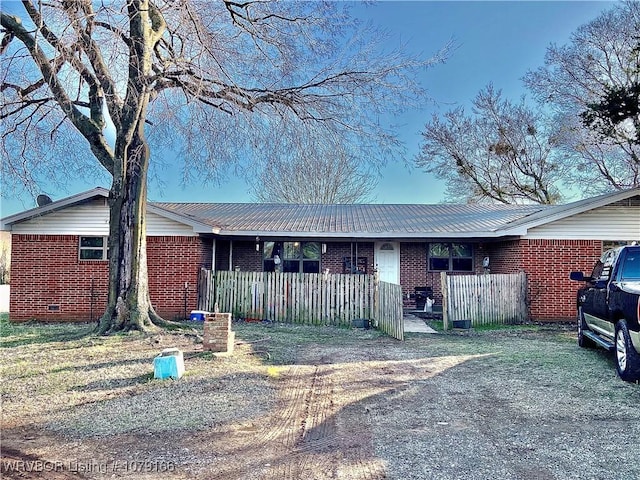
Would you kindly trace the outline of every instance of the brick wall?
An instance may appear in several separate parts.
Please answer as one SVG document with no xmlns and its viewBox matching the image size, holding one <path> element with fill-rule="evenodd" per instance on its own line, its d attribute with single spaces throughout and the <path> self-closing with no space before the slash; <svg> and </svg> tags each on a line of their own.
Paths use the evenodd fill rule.
<svg viewBox="0 0 640 480">
<path fill-rule="evenodd" d="M 330 274 L 343 274 L 343 262 L 344 258 L 353 256 L 354 260 L 356 256 L 356 246 L 350 242 L 331 242 L 327 244 L 327 249 L 326 253 L 322 255 L 321 268 L 324 272 L 327 268 Z M 357 257 L 366 257 L 366 274 L 372 274 L 374 269 L 374 244 L 370 242 L 357 243 Z"/>
<path fill-rule="evenodd" d="M 486 256 L 490 257 L 490 272 L 497 274 L 505 274 L 518 273 L 523 271 L 523 260 L 521 244 L 519 240 L 494 243 L 488 243 L 483 245 L 483 250 Z"/>
<path fill-rule="evenodd" d="M 256 252 L 256 242 L 245 242 L 233 241 L 233 270 L 238 269 L 244 272 L 259 272 L 263 270 L 262 250 Z"/>
<path fill-rule="evenodd" d="M 10 319 L 16 321 L 23 321 L 32 319 L 55 321 L 85 321 L 96 320 L 103 312 L 106 305 L 108 286 L 108 261 L 85 261 L 78 258 L 79 237 L 64 235 L 12 235 L 12 276 L 10 306 Z M 211 241 L 197 237 L 147 237 L 147 250 L 150 296 L 156 311 L 168 320 L 184 316 L 185 286 L 186 282 L 187 314 L 197 306 L 197 277 L 200 266 L 211 266 Z"/>
<path fill-rule="evenodd" d="M 230 241 L 217 239 L 216 242 L 216 258 L 215 267 L 216 271 L 229 271 L 229 261 Z"/>
<path fill-rule="evenodd" d="M 189 316 L 190 311 L 197 308 L 197 301 L 198 273 L 201 267 L 210 268 L 212 253 L 212 240 L 196 237 L 187 237 L 169 236 L 167 237 L 147 237 L 147 252 L 150 296 L 152 303 L 158 314 L 167 319 L 181 319 Z"/>
<path fill-rule="evenodd" d="M 233 263 L 232 268 L 234 271 L 237 267 L 242 271 L 257 271 L 261 272 L 263 270 L 262 257 L 262 244 L 260 251 L 256 251 L 255 241 L 240 241 L 234 240 L 231 247 L 231 241 L 218 239 L 216 242 L 216 271 L 229 271 L 229 254 L 232 247 L 232 259 Z"/>
<path fill-rule="evenodd" d="M 214 313 L 206 316 L 203 326 L 203 351 L 219 352 L 229 354 L 233 354 L 234 346 L 235 332 L 231 331 L 231 313 Z"/>
<path fill-rule="evenodd" d="M 406 307 L 415 307 L 415 300 L 406 298 L 408 294 L 413 294 L 416 287 L 421 287 L 428 286 L 433 288 L 434 277 L 427 272 L 427 247 L 425 242 L 413 242 L 409 243 L 400 243 L 400 283 L 403 290 L 404 302 Z M 439 284 L 439 273 L 436 280 Z"/>
<path fill-rule="evenodd" d="M 538 321 L 572 321 L 575 316 L 575 297 L 579 284 L 569 280 L 569 272 L 574 271 L 590 272 L 594 264 L 602 252 L 602 242 L 590 240 L 548 240 L 532 239 L 480 244 L 476 250 L 476 271 L 482 272 L 481 264 L 483 256 L 490 256 L 490 272 L 496 274 L 505 274 L 518 273 L 523 271 L 527 273 L 529 311 L 531 319 Z"/>
<path fill-rule="evenodd" d="M 95 320 L 105 309 L 108 275 L 108 266 L 106 261 L 81 261 L 78 257 L 79 240 L 77 236 L 49 235 L 12 235 L 10 318 L 15 321 L 32 319 L 61 321 L 66 320 L 91 320 L 91 303 Z M 92 284 L 94 296 L 91 300 Z"/>
<path fill-rule="evenodd" d="M 581 271 L 590 273 L 593 266 L 602 253 L 602 242 L 593 240 L 542 240 L 533 239 L 520 241 L 521 255 L 524 268 L 527 274 L 531 319 L 542 321 L 563 321 L 574 320 L 576 313 L 575 305 L 577 289 L 581 286 L 578 282 L 569 280 L 569 272 L 574 271 Z"/>
<path fill-rule="evenodd" d="M 108 269 L 107 261 L 82 261 L 78 259 L 78 237 L 58 235 L 12 235 L 12 275 L 10 309 L 11 320 L 22 321 L 31 319 L 61 321 L 98 319 L 106 306 Z M 579 270 L 589 272 L 602 251 L 602 242 L 581 240 L 531 240 L 474 244 L 474 268 L 477 274 L 482 272 L 482 258 L 490 256 L 491 273 L 514 273 L 524 270 L 528 275 L 530 311 L 532 319 L 545 321 L 570 320 L 575 316 L 575 293 L 579 285 L 567 279 L 570 271 Z M 187 315 L 197 304 L 197 277 L 200 266 L 209 268 L 211 264 L 212 240 L 198 237 L 147 237 L 147 249 L 150 295 L 154 306 L 159 314 L 168 319 L 183 318 L 185 310 L 185 294 Z M 427 271 L 426 242 L 402 242 L 401 247 L 401 283 L 404 293 L 413 293 L 416 286 L 433 287 L 436 303 L 441 303 L 440 273 Z M 234 266 L 239 266 L 242 271 L 262 271 L 262 252 L 255 252 L 255 241 L 233 243 Z M 329 269 L 331 273 L 341 273 L 343 258 L 351 255 L 351 244 L 347 242 L 327 242 L 327 252 L 322 255 L 322 269 Z M 374 246 L 372 242 L 358 243 L 358 256 L 367 258 L 368 273 L 373 273 Z M 217 269 L 228 266 L 228 242 L 217 241 Z M 407 301 L 406 306 L 413 306 L 413 300 Z"/>
</svg>

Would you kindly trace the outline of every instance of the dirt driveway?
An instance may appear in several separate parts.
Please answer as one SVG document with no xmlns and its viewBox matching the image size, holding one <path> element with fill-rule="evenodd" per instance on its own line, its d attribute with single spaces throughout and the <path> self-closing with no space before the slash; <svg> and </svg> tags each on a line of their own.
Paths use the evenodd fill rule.
<svg viewBox="0 0 640 480">
<path fill-rule="evenodd" d="M 605 352 L 578 350 L 572 330 L 555 327 L 534 327 L 466 334 L 411 335 L 403 344 L 370 331 L 241 324 L 235 326 L 240 344 L 232 358 L 213 358 L 188 336 L 98 338 L 67 328 L 60 334 L 71 339 L 29 337 L 16 329 L 3 339 L 3 403 L 2 462 L 3 478 L 338 479 L 535 479 L 640 479 L 640 387 L 617 380 L 612 360 Z M 152 356 L 165 346 L 179 346 L 185 352 L 187 373 L 180 381 L 153 381 L 149 375 Z"/>
</svg>

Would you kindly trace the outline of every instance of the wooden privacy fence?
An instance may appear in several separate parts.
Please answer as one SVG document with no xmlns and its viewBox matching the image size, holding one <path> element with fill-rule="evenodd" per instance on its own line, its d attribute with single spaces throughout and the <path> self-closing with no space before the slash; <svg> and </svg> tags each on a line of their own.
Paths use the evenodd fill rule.
<svg viewBox="0 0 640 480">
<path fill-rule="evenodd" d="M 235 318 L 240 318 L 304 324 L 350 326 L 355 319 L 368 319 L 373 326 L 398 339 L 403 340 L 402 291 L 400 286 L 379 282 L 371 275 L 313 274 L 265 272 L 242 272 L 224 271 L 212 272 L 201 268 L 199 279 L 198 309 L 208 311 L 231 312 Z"/>
<path fill-rule="evenodd" d="M 377 288 L 374 317 L 377 319 L 377 328 L 388 335 L 399 340 L 404 340 L 403 296 L 401 286 L 385 282 L 377 282 Z"/>
<path fill-rule="evenodd" d="M 448 328 L 453 320 L 471 320 L 473 326 L 492 324 L 507 324 L 525 321 L 528 317 L 528 312 L 526 299 L 527 281 L 525 273 L 511 274 L 459 275 L 447 275 L 443 272 L 441 277 L 443 297 L 443 313 L 444 329 Z"/>
</svg>

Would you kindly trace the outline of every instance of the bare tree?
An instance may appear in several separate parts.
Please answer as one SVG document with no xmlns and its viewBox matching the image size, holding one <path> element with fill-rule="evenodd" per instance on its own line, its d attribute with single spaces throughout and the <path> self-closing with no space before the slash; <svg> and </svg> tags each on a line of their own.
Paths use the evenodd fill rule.
<svg viewBox="0 0 640 480">
<path fill-rule="evenodd" d="M 524 100 L 516 104 L 502 98 L 500 93 L 490 85 L 478 93 L 474 100 L 472 115 L 467 115 L 462 107 L 446 112 L 442 119 L 435 114 L 422 133 L 423 141 L 420 152 L 416 158 L 416 165 L 446 181 L 448 198 L 456 200 L 510 203 L 539 203 L 548 204 L 558 202 L 560 195 L 556 182 L 560 176 L 559 165 L 554 159 L 553 140 L 547 132 L 540 115 L 526 106 Z"/>
<path fill-rule="evenodd" d="M 364 160 L 359 151 L 349 151 L 340 138 L 320 138 L 312 131 L 304 131 L 296 136 L 273 136 L 274 140 L 279 139 L 255 164 L 255 170 L 248 180 L 253 197 L 260 202 L 310 204 L 345 204 L 361 203 L 371 200 L 373 190 L 377 183 L 376 166 Z"/>
<path fill-rule="evenodd" d="M 146 261 L 145 208 L 151 149 L 173 148 L 184 161 L 185 176 L 213 177 L 226 164 L 254 156 L 270 133 L 272 123 L 302 123 L 333 135 L 344 129 L 346 140 L 392 145 L 394 138 L 376 123 L 377 115 L 402 108 L 425 94 L 411 79 L 416 70 L 443 58 L 415 62 L 397 51 L 383 53 L 357 35 L 345 5 L 336 2 L 208 1 L 136 0 L 100 2 L 89 0 L 25 0 L 2 6 L 2 108 L 0 112 L 3 155 L 3 182 L 8 185 L 36 183 L 44 177 L 49 181 L 99 165 L 110 174 L 109 294 L 107 308 L 99 323 L 99 332 L 149 328 L 165 322 L 155 314 L 149 298 Z"/>
<path fill-rule="evenodd" d="M 596 193 L 613 189 L 624 189 L 640 186 L 640 118 L 638 114 L 638 86 L 640 82 L 640 51 L 638 44 L 640 37 L 640 3 L 636 1 L 619 2 L 592 21 L 578 28 L 567 45 L 561 46 L 552 45 L 548 47 L 544 66 L 527 74 L 524 81 L 542 104 L 553 109 L 557 116 L 558 136 L 566 152 L 570 152 L 573 165 L 573 181 L 584 193 Z"/>
</svg>

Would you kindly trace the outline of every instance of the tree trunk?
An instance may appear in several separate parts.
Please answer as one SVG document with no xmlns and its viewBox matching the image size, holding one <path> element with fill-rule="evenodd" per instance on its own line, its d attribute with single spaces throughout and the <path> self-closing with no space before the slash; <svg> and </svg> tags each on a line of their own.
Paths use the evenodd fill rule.
<svg viewBox="0 0 640 480">
<path fill-rule="evenodd" d="M 126 149 L 126 157 L 119 162 L 122 166 L 121 175 L 115 175 L 109 196 L 110 214 L 109 249 L 109 289 L 107 307 L 99 322 L 98 333 L 105 334 L 120 331 L 136 330 L 143 331 L 152 330 L 165 322 L 154 311 L 150 300 L 147 270 L 146 245 L 146 227 L 147 169 L 149 161 L 149 150 L 141 125 Z"/>
<path fill-rule="evenodd" d="M 110 211 L 109 256 L 109 290 L 107 307 L 98 325 L 98 332 L 105 334 L 118 331 L 138 330 L 143 331 L 155 329 L 155 325 L 168 324 L 156 314 L 151 305 L 148 282 L 146 250 L 146 221 L 147 175 L 150 153 L 144 129 L 148 103 L 150 99 L 149 77 L 151 73 L 151 57 L 154 45 L 158 42 L 165 30 L 166 25 L 159 10 L 149 0 L 131 0 L 127 5 L 129 16 L 129 73 L 127 93 L 122 108 L 117 109 L 115 152 L 112 171 L 113 181 L 109 197 Z"/>
</svg>

